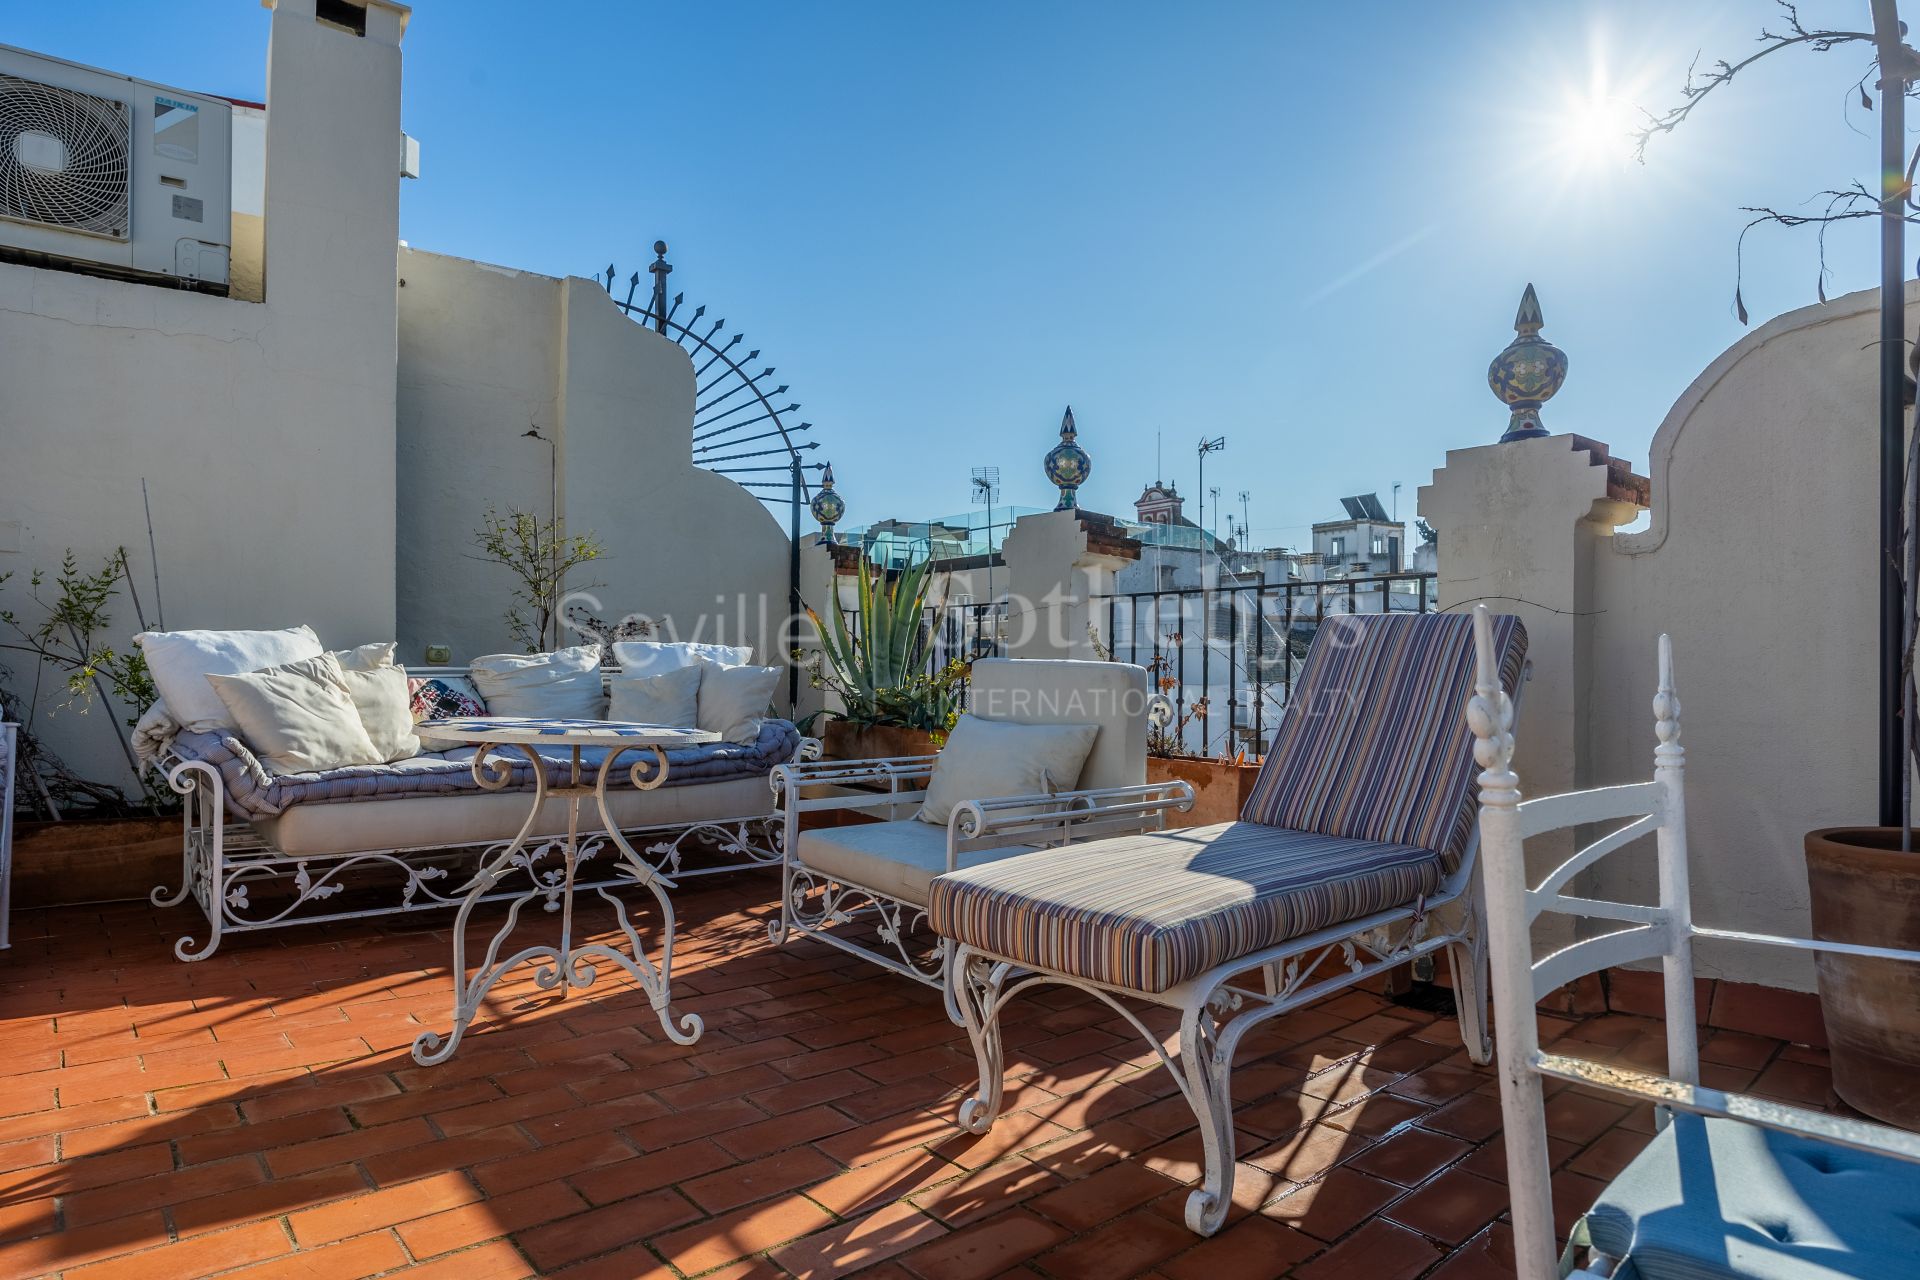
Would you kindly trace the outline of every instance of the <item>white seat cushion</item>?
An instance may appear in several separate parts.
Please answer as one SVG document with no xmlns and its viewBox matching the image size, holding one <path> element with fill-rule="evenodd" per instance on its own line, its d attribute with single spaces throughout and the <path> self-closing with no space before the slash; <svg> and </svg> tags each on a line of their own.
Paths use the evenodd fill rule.
<svg viewBox="0 0 1920 1280">
<path fill-rule="evenodd" d="M 799 860 L 809 868 L 837 880 L 850 882 L 917 906 L 925 906 L 933 878 L 946 872 L 947 829 L 910 819 L 803 831 L 798 838 Z M 1035 846 L 1020 845 L 962 853 L 959 864 L 963 870 L 1035 851 Z"/>
</svg>

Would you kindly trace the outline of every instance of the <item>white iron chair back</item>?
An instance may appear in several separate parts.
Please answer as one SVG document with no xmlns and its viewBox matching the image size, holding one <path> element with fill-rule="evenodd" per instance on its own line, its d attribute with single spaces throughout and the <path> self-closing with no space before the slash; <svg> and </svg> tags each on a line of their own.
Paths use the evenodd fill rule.
<svg viewBox="0 0 1920 1280">
<path fill-rule="evenodd" d="M 1709 937 L 1793 948 L 1920 961 L 1920 953 L 1698 927 L 1692 921 L 1689 893 L 1680 715 L 1669 636 L 1659 637 L 1653 777 L 1648 781 L 1524 800 L 1512 765 L 1514 709 L 1494 668 L 1489 614 L 1476 607 L 1477 682 L 1467 712 L 1480 768 L 1480 840 L 1499 1072 L 1518 1273 L 1521 1280 L 1547 1280 L 1572 1274 L 1573 1250 L 1557 1256 L 1542 1081 L 1548 1075 L 1656 1106 L 1661 1124 L 1676 1110 L 1729 1118 L 1920 1162 L 1920 1136 L 1700 1086 L 1692 955 L 1694 938 Z M 1540 1048 L 1535 1006 L 1545 995 L 1591 972 L 1657 958 L 1663 965 L 1668 1071 L 1664 1077 L 1546 1052 Z M 1567 892 L 1574 877 L 1649 834 L 1656 840 L 1658 902 L 1651 906 L 1586 898 Z M 1524 841 L 1543 833 L 1616 821 L 1624 823 L 1574 853 L 1534 885 L 1528 883 Z M 1612 932 L 1583 938 L 1536 959 L 1530 926 L 1549 913 L 1623 925 Z"/>
</svg>

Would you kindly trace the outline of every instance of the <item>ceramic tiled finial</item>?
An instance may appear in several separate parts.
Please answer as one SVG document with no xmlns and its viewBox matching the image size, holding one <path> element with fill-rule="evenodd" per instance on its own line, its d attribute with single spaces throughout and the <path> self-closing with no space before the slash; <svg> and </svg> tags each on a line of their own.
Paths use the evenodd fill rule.
<svg viewBox="0 0 1920 1280">
<path fill-rule="evenodd" d="M 1510 421 L 1501 443 L 1547 436 L 1538 413 L 1545 401 L 1553 397 L 1564 382 L 1568 368 L 1567 354 L 1539 335 L 1544 322 L 1534 285 L 1527 284 L 1515 321 L 1516 337 L 1489 365 L 1488 380 L 1493 393 L 1511 409 Z"/>
</svg>

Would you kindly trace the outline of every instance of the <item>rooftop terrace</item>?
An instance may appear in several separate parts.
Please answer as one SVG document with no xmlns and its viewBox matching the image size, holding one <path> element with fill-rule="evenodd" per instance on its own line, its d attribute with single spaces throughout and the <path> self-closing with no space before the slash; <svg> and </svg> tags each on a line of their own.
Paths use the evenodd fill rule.
<svg viewBox="0 0 1920 1280">
<path fill-rule="evenodd" d="M 768 945 L 769 880 L 750 872 L 681 893 L 675 1005 L 705 1017 L 708 1034 L 691 1049 L 666 1042 L 637 988 L 616 974 L 563 1002 L 533 989 L 530 966 L 496 989 L 494 1012 L 449 1063 L 421 1069 L 407 1055 L 415 1035 L 448 1020 L 447 917 L 304 928 L 237 939 L 203 964 L 179 965 L 170 954 L 180 918 L 135 905 L 25 912 L 1 985 L 0 1277 L 428 1277 L 831 1277 L 1265 1277 L 1466 1280 L 1510 1275 L 1499 1109 L 1492 1070 L 1468 1065 L 1454 1023 L 1353 991 L 1267 1024 L 1243 1048 L 1235 1082 L 1241 1161 L 1234 1215 L 1215 1239 L 1199 1240 L 1179 1221 L 1199 1151 L 1193 1116 L 1148 1051 L 1084 996 L 1054 988 L 1009 1009 L 1009 1115 L 984 1139 L 960 1133 L 952 1116 L 975 1065 L 935 993 L 812 942 Z M 1652 1133 L 1651 1114 L 1566 1088 L 1547 1105 L 1562 1231 Z M 1722 1032 L 1704 1039 L 1704 1083 L 1816 1106 L 1832 1105 L 1824 1051 Z M 1660 1022 L 1611 1013 L 1582 1021 L 1543 1015 L 1542 1034 L 1621 1063 L 1658 1066 L 1663 1044 Z"/>
</svg>

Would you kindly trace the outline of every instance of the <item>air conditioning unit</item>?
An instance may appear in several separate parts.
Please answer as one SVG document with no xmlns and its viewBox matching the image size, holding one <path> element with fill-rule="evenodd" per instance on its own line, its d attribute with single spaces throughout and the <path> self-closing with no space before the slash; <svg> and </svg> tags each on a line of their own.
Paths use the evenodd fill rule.
<svg viewBox="0 0 1920 1280">
<path fill-rule="evenodd" d="M 0 44 L 0 258 L 167 282 L 221 294 L 227 291 L 231 237 L 230 106 L 224 100 L 182 92 Z"/>
</svg>

